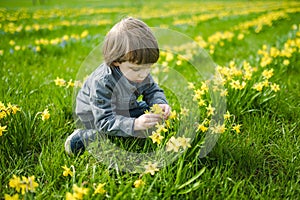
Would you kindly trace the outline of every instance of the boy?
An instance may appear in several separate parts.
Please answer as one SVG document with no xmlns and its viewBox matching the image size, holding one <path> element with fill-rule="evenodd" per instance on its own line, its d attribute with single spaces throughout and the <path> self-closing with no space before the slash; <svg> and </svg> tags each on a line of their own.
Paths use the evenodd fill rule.
<svg viewBox="0 0 300 200">
<path fill-rule="evenodd" d="M 159 57 L 159 50 L 157 41 L 149 27 L 145 23 L 140 20 L 129 17 L 122 20 L 113 27 L 108 33 L 105 38 L 102 51 L 105 62 L 98 67 L 88 78 L 79 92 L 76 99 L 76 114 L 86 129 L 77 129 L 68 137 L 65 143 L 65 149 L 68 154 L 77 154 L 85 150 L 85 146 L 94 139 L 96 134 L 104 133 L 112 136 L 133 137 L 140 137 L 140 132 L 152 127 L 162 120 L 162 115 L 150 113 L 144 114 L 152 105 L 157 104 L 161 107 L 164 113 L 163 117 L 168 119 L 171 109 L 167 102 L 166 98 L 162 89 L 155 83 L 150 74 L 150 69 L 152 64 L 156 63 Z M 144 101 L 136 101 L 142 95 Z"/>
</svg>

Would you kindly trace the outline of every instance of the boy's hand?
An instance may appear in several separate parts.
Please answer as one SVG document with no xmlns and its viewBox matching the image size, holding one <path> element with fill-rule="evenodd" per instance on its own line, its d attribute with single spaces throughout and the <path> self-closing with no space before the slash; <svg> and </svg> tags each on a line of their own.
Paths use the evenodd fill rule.
<svg viewBox="0 0 300 200">
<path fill-rule="evenodd" d="M 134 126 L 134 130 L 136 131 L 141 130 L 145 130 L 154 126 L 162 120 L 161 115 L 157 114 L 149 113 L 145 114 L 144 114 L 139 117 L 135 119 Z"/>
<path fill-rule="evenodd" d="M 162 109 L 164 113 L 163 114 L 164 119 L 167 119 L 169 116 L 171 111 L 171 107 L 167 104 L 158 104 Z"/>
</svg>

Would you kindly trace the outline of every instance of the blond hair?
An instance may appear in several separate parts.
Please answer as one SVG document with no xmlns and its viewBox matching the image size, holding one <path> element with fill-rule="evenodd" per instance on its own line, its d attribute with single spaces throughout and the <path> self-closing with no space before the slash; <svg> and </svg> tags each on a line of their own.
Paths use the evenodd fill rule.
<svg viewBox="0 0 300 200">
<path fill-rule="evenodd" d="M 148 64 L 157 62 L 159 55 L 159 50 L 156 38 L 155 37 L 149 27 L 145 23 L 140 20 L 130 17 L 123 19 L 115 25 L 113 27 L 108 33 L 105 38 L 103 46 L 103 56 L 106 63 L 110 66 L 114 66 L 114 62 L 118 62 L 121 63 L 127 61 L 136 64 Z"/>
</svg>

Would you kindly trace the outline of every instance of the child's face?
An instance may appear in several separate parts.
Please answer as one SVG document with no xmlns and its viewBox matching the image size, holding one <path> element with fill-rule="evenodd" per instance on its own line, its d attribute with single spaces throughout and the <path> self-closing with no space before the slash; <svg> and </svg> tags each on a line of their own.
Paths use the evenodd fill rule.
<svg viewBox="0 0 300 200">
<path fill-rule="evenodd" d="M 120 66 L 119 67 L 124 76 L 129 80 L 133 82 L 139 83 L 141 82 L 149 75 L 151 66 L 153 64 L 142 64 L 140 65 L 131 63 L 127 61 L 125 62 L 119 63 L 115 63 L 116 66 Z"/>
</svg>

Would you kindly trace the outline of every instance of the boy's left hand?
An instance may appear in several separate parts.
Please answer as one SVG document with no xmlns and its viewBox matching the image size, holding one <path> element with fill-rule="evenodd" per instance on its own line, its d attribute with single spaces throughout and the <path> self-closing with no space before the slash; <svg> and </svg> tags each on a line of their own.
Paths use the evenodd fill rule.
<svg viewBox="0 0 300 200">
<path fill-rule="evenodd" d="M 163 115 L 164 119 L 167 119 L 169 116 L 171 111 L 171 107 L 167 104 L 158 104 L 162 109 L 164 113 Z"/>
</svg>

